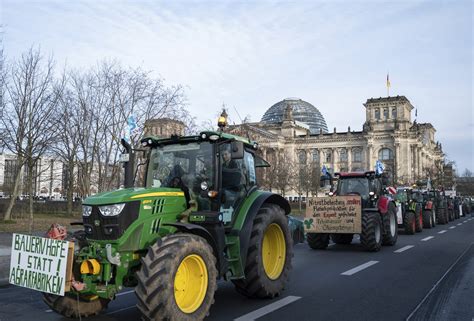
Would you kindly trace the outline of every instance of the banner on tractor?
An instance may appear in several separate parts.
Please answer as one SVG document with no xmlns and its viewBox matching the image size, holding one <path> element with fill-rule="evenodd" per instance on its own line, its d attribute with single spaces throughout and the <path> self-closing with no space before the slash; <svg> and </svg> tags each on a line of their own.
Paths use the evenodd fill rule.
<svg viewBox="0 0 474 321">
<path fill-rule="evenodd" d="M 43 292 L 64 296 L 64 292 L 70 287 L 70 281 L 67 277 L 71 278 L 67 271 L 71 271 L 74 243 L 66 241 L 21 234 L 13 234 L 9 278 L 9 283 L 15 285 L 24 287 Z"/>
<path fill-rule="evenodd" d="M 310 198 L 307 203 L 306 212 L 304 223 L 306 232 L 313 233 L 361 233 L 361 196 L 334 196 L 332 197 L 324 197 Z"/>
</svg>

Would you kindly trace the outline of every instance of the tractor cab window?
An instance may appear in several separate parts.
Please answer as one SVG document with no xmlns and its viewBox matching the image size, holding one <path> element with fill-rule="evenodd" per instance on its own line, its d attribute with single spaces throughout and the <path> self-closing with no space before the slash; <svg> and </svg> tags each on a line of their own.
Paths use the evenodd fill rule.
<svg viewBox="0 0 474 321">
<path fill-rule="evenodd" d="M 360 195 L 363 199 L 368 198 L 369 192 L 374 189 L 372 181 L 364 177 L 355 177 L 353 178 L 340 179 L 337 186 L 337 195 L 349 195 L 353 194 Z"/>
<path fill-rule="evenodd" d="M 169 188 L 178 188 L 184 191 L 187 197 L 191 200 L 195 200 L 197 204 L 198 210 L 210 210 L 210 201 L 207 195 L 208 191 L 213 189 L 214 181 L 213 158 L 213 152 L 212 145 L 206 142 L 200 143 L 176 144 L 153 148 L 150 155 L 150 160 L 147 179 L 147 188 L 158 188 L 162 187 Z"/>
<path fill-rule="evenodd" d="M 231 144 L 222 144 L 219 148 L 219 156 L 221 172 L 221 185 L 222 191 L 220 200 L 221 200 L 220 210 L 223 214 L 224 224 L 232 221 L 234 212 L 244 198 L 249 186 L 251 179 L 255 184 L 255 170 L 253 157 L 250 153 L 252 160 L 248 157 L 249 152 L 244 152 L 244 159 L 232 159 L 231 154 Z M 252 165 L 252 169 L 250 169 L 250 162 Z"/>
</svg>

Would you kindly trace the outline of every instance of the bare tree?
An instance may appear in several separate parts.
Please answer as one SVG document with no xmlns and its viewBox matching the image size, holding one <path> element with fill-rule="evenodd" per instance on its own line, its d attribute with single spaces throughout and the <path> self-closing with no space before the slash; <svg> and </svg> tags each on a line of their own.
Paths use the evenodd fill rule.
<svg viewBox="0 0 474 321">
<path fill-rule="evenodd" d="M 11 218 L 11 212 L 16 198 L 19 194 L 22 168 L 26 168 L 26 188 L 29 198 L 30 231 L 33 227 L 33 182 L 38 174 L 35 170 L 39 159 L 44 155 L 52 141 L 56 132 L 56 125 L 53 120 L 53 113 L 58 101 L 58 95 L 54 87 L 54 64 L 52 58 L 45 61 L 39 50 L 31 48 L 28 52 L 24 53 L 19 60 L 12 63 L 9 67 L 4 79 L 6 97 L 4 107 L 5 113 L 1 119 L 3 130 L 2 142 L 9 151 L 16 155 L 20 169 L 16 174 L 12 197 L 4 217 L 5 221 Z"/>
</svg>

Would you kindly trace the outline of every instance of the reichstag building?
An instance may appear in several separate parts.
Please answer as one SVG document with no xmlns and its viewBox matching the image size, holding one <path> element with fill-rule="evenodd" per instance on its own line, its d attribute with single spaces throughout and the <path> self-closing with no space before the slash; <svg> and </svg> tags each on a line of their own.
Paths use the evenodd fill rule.
<svg viewBox="0 0 474 321">
<path fill-rule="evenodd" d="M 317 164 L 321 169 L 324 165 L 331 173 L 342 171 L 358 171 L 373 170 L 377 159 L 383 163 L 394 184 L 412 184 L 418 180 L 433 177 L 443 164 L 444 157 L 441 144 L 435 140 L 435 128 L 429 123 L 418 123 L 412 120 L 413 105 L 404 95 L 394 97 L 371 98 L 364 103 L 366 118 L 362 131 L 348 130 L 343 132 L 329 131 L 324 117 L 320 111 L 310 103 L 298 98 L 287 98 L 271 106 L 265 113 L 260 121 L 231 126 L 230 131 L 250 138 L 259 142 L 262 156 L 271 163 L 277 157 L 283 155 L 294 164 L 306 165 Z"/>
</svg>

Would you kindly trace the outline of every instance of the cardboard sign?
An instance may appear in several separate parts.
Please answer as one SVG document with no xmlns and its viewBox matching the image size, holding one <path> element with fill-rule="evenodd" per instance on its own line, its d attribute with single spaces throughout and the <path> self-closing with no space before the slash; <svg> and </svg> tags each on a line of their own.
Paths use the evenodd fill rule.
<svg viewBox="0 0 474 321">
<path fill-rule="evenodd" d="M 307 203 L 306 212 L 304 223 L 306 232 L 315 233 L 361 233 L 361 197 L 356 195 L 352 195 L 350 196 L 318 197 L 309 199 Z"/>
<path fill-rule="evenodd" d="M 70 273 L 66 273 L 72 266 L 73 251 L 74 243 L 58 240 L 28 235 L 17 234 L 13 234 L 9 279 L 9 283 L 39 291 L 64 296 L 64 292 L 69 289 L 70 283 Z"/>
</svg>

